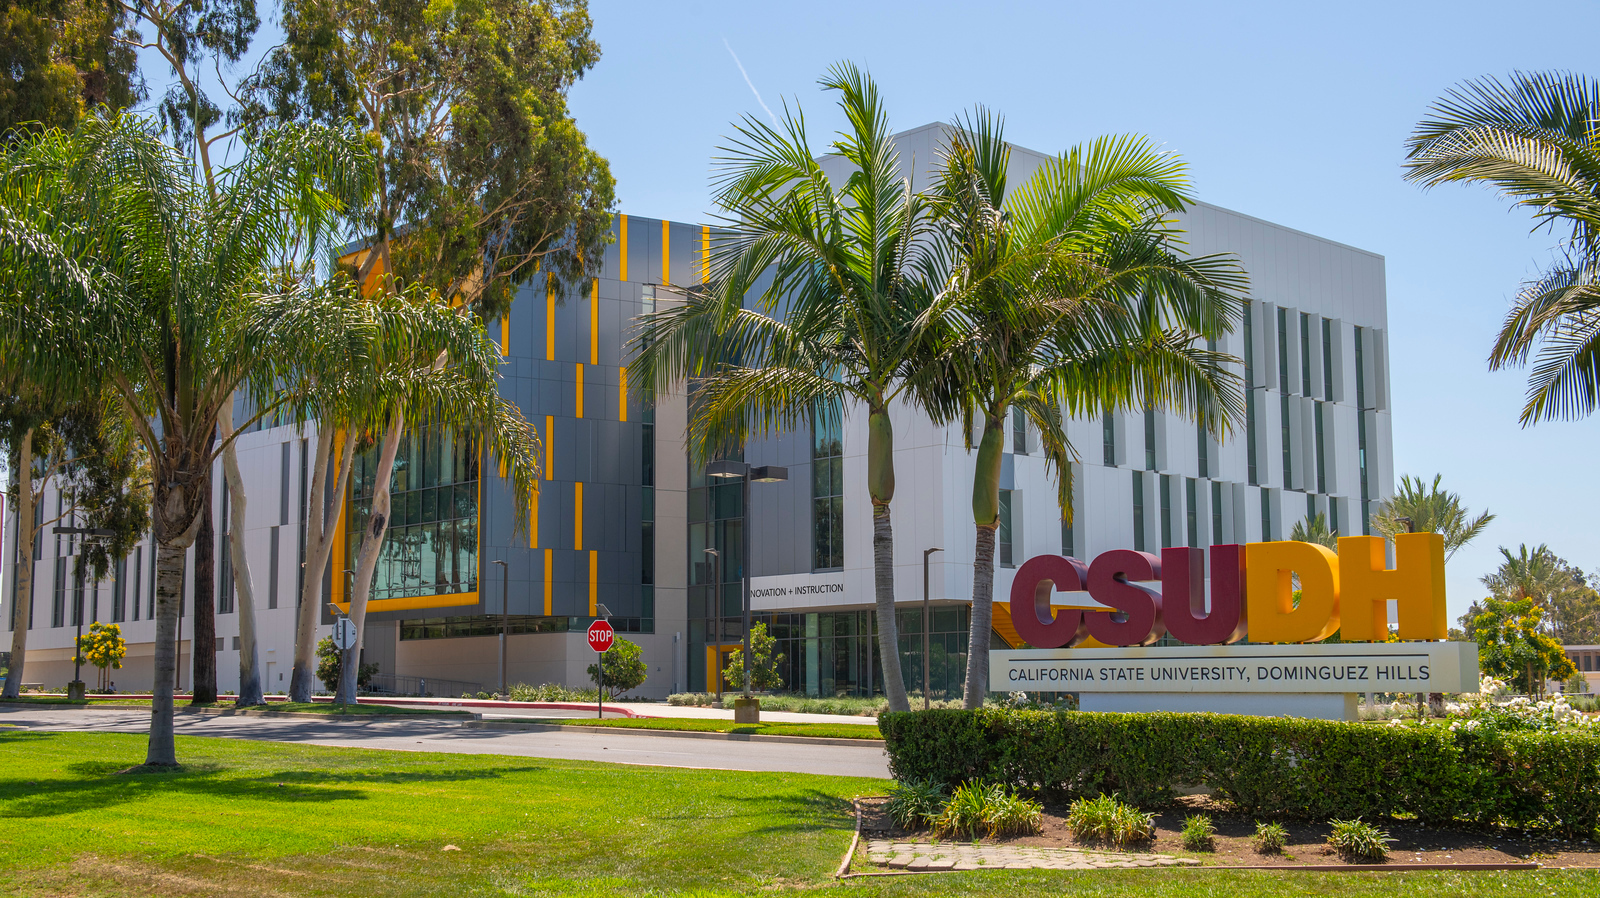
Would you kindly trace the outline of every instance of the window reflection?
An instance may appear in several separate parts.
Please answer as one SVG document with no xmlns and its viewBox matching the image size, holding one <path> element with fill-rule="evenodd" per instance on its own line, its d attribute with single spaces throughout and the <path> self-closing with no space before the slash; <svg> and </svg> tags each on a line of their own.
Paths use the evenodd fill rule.
<svg viewBox="0 0 1600 898">
<path fill-rule="evenodd" d="M 378 600 L 471 592 L 477 590 L 478 508 L 478 461 L 475 443 L 469 437 L 438 427 L 422 427 L 405 434 L 397 451 L 391 481 L 391 518 L 375 572 L 371 599 Z M 368 530 L 380 445 L 375 442 L 357 454 L 352 472 L 347 519 L 347 558 L 356 559 Z"/>
</svg>

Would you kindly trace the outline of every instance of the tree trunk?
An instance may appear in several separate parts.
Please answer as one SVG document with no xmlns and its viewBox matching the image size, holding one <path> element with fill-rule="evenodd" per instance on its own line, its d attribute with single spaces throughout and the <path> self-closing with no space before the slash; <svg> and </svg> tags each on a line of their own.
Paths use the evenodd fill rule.
<svg viewBox="0 0 1600 898">
<path fill-rule="evenodd" d="M 995 537 L 997 528 L 993 526 L 976 526 L 974 569 L 967 664 L 967 675 L 964 687 L 964 707 L 968 709 L 981 708 L 988 692 L 990 635 L 992 629 Z"/>
<path fill-rule="evenodd" d="M 321 604 L 322 581 L 330 559 L 334 538 L 344 503 L 344 495 L 353 463 L 355 440 L 354 434 L 347 435 L 338 460 L 338 468 L 332 496 L 328 496 L 325 487 L 332 450 L 334 431 L 331 425 L 319 426 L 316 456 L 308 500 L 305 573 L 298 611 L 294 657 L 289 696 L 293 702 L 309 702 L 316 682 L 315 669 L 316 627 Z"/>
<path fill-rule="evenodd" d="M 376 567 L 390 518 L 392 470 L 399 444 L 404 434 L 404 414 L 397 412 L 384 439 L 375 473 L 372 507 L 358 557 L 348 615 L 356 629 L 356 639 L 350 648 L 343 650 L 341 674 L 336 700 L 342 703 L 353 703 L 356 699 L 358 671 L 365 632 L 364 622 Z"/>
<path fill-rule="evenodd" d="M 157 606 L 155 626 L 154 673 L 151 726 L 145 766 L 177 767 L 174 740 L 174 691 L 177 669 L 177 628 L 184 576 L 185 548 L 174 541 L 158 539 L 156 563 L 157 567 Z"/>
<path fill-rule="evenodd" d="M 239 618 L 240 662 L 237 707 L 264 704 L 258 649 L 252 576 L 244 541 L 247 497 L 238 461 L 235 443 L 230 438 L 234 431 L 231 404 L 225 404 L 218 418 L 222 436 L 226 441 L 223 453 L 223 471 L 230 501 L 230 518 L 228 525 L 230 554 Z"/>
<path fill-rule="evenodd" d="M 30 427 L 23 434 L 19 449 L 19 468 L 13 475 L 17 478 L 18 514 L 14 595 L 15 599 L 14 622 L 10 665 L 3 692 L 3 698 L 13 699 L 18 697 L 23 678 L 28 633 L 30 628 L 33 597 L 34 547 L 37 537 L 35 526 L 35 508 L 39 497 L 34 493 L 32 479 L 34 430 Z"/>
<path fill-rule="evenodd" d="M 869 413 L 868 476 L 873 508 L 874 581 L 879 652 L 886 697 L 890 711 L 907 711 L 910 707 L 901 667 L 896 619 L 893 538 L 890 504 L 895 490 L 892 425 L 886 408 L 874 408 Z M 869 681 L 866 692 L 870 696 L 872 685 Z"/>
<path fill-rule="evenodd" d="M 1003 416 L 987 416 L 976 462 L 972 502 L 976 531 L 972 596 L 964 705 L 968 709 L 981 708 L 988 693 L 990 637 L 993 617 L 994 560 L 999 510 L 999 483 L 1004 439 Z"/>
<path fill-rule="evenodd" d="M 200 528 L 194 544 L 196 567 L 195 586 L 193 592 L 193 619 L 191 627 L 192 692 L 191 705 L 211 704 L 217 701 L 216 673 L 217 669 L 216 633 L 215 570 L 216 545 L 213 509 L 215 496 L 208 465 L 205 473 Z"/>
</svg>

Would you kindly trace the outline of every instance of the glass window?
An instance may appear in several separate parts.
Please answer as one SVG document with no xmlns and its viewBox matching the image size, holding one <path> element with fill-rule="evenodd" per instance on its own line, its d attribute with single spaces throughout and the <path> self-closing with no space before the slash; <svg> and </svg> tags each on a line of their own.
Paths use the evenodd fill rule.
<svg viewBox="0 0 1600 898">
<path fill-rule="evenodd" d="M 1012 411 L 1013 439 L 1013 452 L 1017 454 L 1028 454 L 1028 440 L 1027 417 L 1024 411 L 1020 408 L 1013 406 Z"/>
<path fill-rule="evenodd" d="M 1013 566 L 1013 490 L 999 490 L 999 522 L 996 535 L 998 560 L 1001 565 L 1007 567 Z"/>
<path fill-rule="evenodd" d="M 1187 546 L 1196 547 L 1201 545 L 1199 530 L 1199 520 L 1197 504 L 1198 489 L 1197 482 L 1194 478 L 1186 478 L 1186 506 L 1185 510 L 1186 520 Z"/>
<path fill-rule="evenodd" d="M 1326 494 L 1327 490 L 1326 483 L 1326 462 L 1324 436 L 1324 403 L 1316 401 L 1314 410 L 1315 414 L 1315 447 L 1317 470 L 1317 492 Z"/>
<path fill-rule="evenodd" d="M 1289 393 L 1288 346 L 1289 335 L 1288 316 L 1288 310 L 1280 306 L 1277 310 L 1277 322 L 1279 391 L 1284 394 Z"/>
<path fill-rule="evenodd" d="M 1153 408 L 1147 407 L 1144 411 L 1144 437 L 1145 469 L 1152 471 L 1157 470 L 1156 433 L 1156 414 Z"/>
<path fill-rule="evenodd" d="M 1204 425 L 1196 421 L 1198 473 L 1200 477 L 1210 477 L 1209 462 L 1209 440 Z"/>
<path fill-rule="evenodd" d="M 1290 417 L 1290 399 L 1286 392 L 1280 395 L 1280 427 L 1282 447 L 1283 471 L 1283 481 L 1282 486 L 1287 489 L 1292 488 L 1293 479 L 1293 460 Z"/>
<path fill-rule="evenodd" d="M 1271 501 L 1270 490 L 1266 488 L 1260 488 L 1261 519 L 1262 541 L 1272 541 L 1274 538 L 1273 531 Z"/>
<path fill-rule="evenodd" d="M 432 426 L 414 429 L 400 441 L 390 482 L 392 515 L 374 575 L 371 599 L 377 600 L 463 593 L 477 590 L 477 526 L 478 458 L 472 439 Z M 373 497 L 378 487 L 373 476 L 381 446 L 375 443 L 360 451 L 352 474 L 347 536 L 347 556 L 354 561 L 365 537 Z"/>
<path fill-rule="evenodd" d="M 1211 540 L 1212 544 L 1219 543 L 1224 539 L 1223 514 L 1223 483 L 1214 481 L 1211 485 L 1211 523 L 1212 527 L 1211 534 Z"/>
<path fill-rule="evenodd" d="M 840 415 L 820 409 L 813 423 L 812 487 L 813 507 L 813 570 L 837 569 L 844 567 L 844 547 L 842 533 L 843 484 L 842 471 L 842 436 Z"/>
<path fill-rule="evenodd" d="M 1110 467 L 1116 466 L 1116 446 L 1114 420 L 1110 412 L 1103 415 L 1102 427 L 1103 465 Z"/>
<path fill-rule="evenodd" d="M 1302 312 L 1299 317 L 1300 328 L 1301 366 L 1302 395 L 1309 396 L 1314 395 L 1311 376 L 1311 353 L 1310 314 Z"/>
<path fill-rule="evenodd" d="M 1173 545 L 1172 496 L 1171 475 L 1161 475 L 1159 484 L 1160 494 L 1161 540 L 1162 547 Z"/>
<path fill-rule="evenodd" d="M 1333 321 L 1324 317 L 1321 324 L 1322 336 L 1323 385 L 1323 399 L 1330 401 L 1334 400 L 1332 333 Z"/>
<path fill-rule="evenodd" d="M 1140 472 L 1134 471 L 1132 475 L 1134 530 L 1134 549 L 1142 552 L 1145 548 L 1145 515 L 1144 478 Z"/>
</svg>

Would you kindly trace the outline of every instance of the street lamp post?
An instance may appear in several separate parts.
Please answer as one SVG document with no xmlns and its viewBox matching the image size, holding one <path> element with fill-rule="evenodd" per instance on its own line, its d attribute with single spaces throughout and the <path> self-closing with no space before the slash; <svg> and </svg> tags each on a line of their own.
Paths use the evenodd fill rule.
<svg viewBox="0 0 1600 898">
<path fill-rule="evenodd" d="M 930 706 L 930 608 L 930 555 L 936 552 L 942 552 L 943 548 L 933 547 L 924 550 L 923 607 L 922 659 L 923 673 L 924 711 L 929 710 Z"/>
<path fill-rule="evenodd" d="M 712 572 L 711 578 L 713 601 L 716 611 L 716 662 L 714 666 L 717 699 L 720 705 L 722 698 L 722 680 L 720 664 L 721 654 L 720 647 L 722 638 L 721 619 L 720 572 L 719 567 L 720 553 L 716 548 L 703 548 L 704 553 L 711 556 Z"/>
<path fill-rule="evenodd" d="M 507 649 L 509 628 L 508 564 L 503 560 L 493 560 L 492 564 L 499 565 L 502 569 L 502 631 L 499 637 L 499 675 L 500 685 L 499 694 L 507 697 Z"/>
<path fill-rule="evenodd" d="M 751 592 L 750 537 L 751 525 L 749 489 L 751 481 L 766 483 L 787 481 L 787 467 L 773 465 L 753 466 L 741 461 L 717 460 L 707 466 L 707 475 L 720 478 L 740 477 L 742 488 L 742 508 L 744 519 L 742 530 L 742 587 L 744 704 L 736 709 L 736 722 L 759 722 L 759 705 L 751 702 L 752 661 L 751 654 Z M 741 714 L 752 715 L 749 720 L 741 720 Z"/>
<path fill-rule="evenodd" d="M 83 699 L 86 693 L 86 688 L 81 678 L 82 644 L 82 635 L 84 614 L 83 593 L 82 550 L 81 546 L 75 560 L 74 571 L 76 634 L 74 646 L 74 681 L 68 685 L 68 699 Z M 115 537 L 116 531 L 108 529 L 86 528 L 55 526 L 52 531 L 57 534 L 77 535 L 86 539 Z"/>
</svg>

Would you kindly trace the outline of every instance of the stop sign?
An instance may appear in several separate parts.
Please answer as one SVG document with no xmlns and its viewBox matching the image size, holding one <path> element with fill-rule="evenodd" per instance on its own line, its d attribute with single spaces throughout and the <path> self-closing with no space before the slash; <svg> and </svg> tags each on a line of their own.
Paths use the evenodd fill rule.
<svg viewBox="0 0 1600 898">
<path fill-rule="evenodd" d="M 612 645 L 614 640 L 614 630 L 608 622 L 603 620 L 597 620 L 590 625 L 587 632 L 588 641 L 591 648 L 598 653 L 606 652 Z"/>
</svg>

